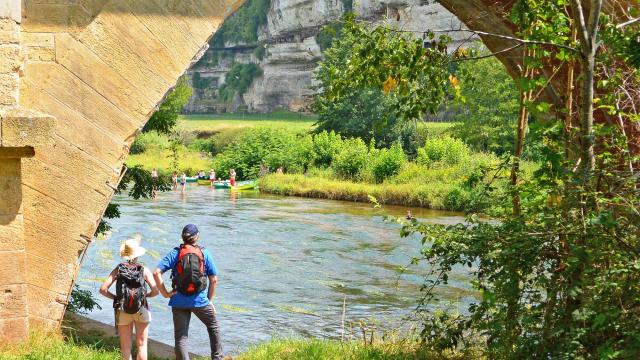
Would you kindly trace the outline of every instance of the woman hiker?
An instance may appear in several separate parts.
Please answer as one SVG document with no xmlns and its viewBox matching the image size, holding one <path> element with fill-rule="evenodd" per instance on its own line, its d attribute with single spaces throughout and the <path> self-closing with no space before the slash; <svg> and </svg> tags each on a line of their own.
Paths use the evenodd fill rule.
<svg viewBox="0 0 640 360">
<path fill-rule="evenodd" d="M 151 272 L 138 262 L 139 257 L 145 254 L 146 250 L 140 246 L 141 237 L 137 237 L 125 241 L 120 248 L 120 255 L 125 261 L 114 268 L 100 288 L 100 294 L 114 301 L 114 307 L 116 328 L 120 338 L 121 359 L 126 360 L 131 360 L 132 334 L 135 326 L 137 353 L 136 360 L 146 360 L 149 325 L 151 318 L 150 310 L 146 299 L 158 295 L 158 289 Z M 116 285 L 116 293 L 111 293 L 109 289 L 115 281 Z M 148 284 L 150 291 L 146 292 Z"/>
</svg>

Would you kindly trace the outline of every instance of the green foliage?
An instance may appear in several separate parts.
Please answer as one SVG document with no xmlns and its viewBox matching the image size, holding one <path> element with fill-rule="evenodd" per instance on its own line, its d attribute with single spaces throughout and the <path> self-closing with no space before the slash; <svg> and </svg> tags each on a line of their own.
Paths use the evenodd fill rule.
<svg viewBox="0 0 640 360">
<path fill-rule="evenodd" d="M 637 327 L 640 289 L 640 201 L 635 166 L 639 159 L 629 145 L 630 140 L 622 129 L 625 121 L 637 119 L 637 113 L 616 92 L 621 86 L 624 91 L 637 89 L 636 75 L 628 68 L 634 64 L 623 43 L 617 51 L 614 37 L 597 35 L 595 76 L 599 84 L 585 84 L 590 77 L 589 66 L 579 66 L 590 57 L 562 47 L 529 45 L 525 63 L 538 71 L 532 79 L 517 79 L 519 90 L 541 92 L 548 85 L 550 73 L 540 70 L 561 69 L 575 60 L 576 77 L 570 88 L 578 88 L 578 104 L 593 101 L 584 89 L 597 85 L 602 96 L 594 100 L 599 107 L 618 119 L 619 125 L 606 121 L 595 125 L 592 133 L 589 124 L 591 113 L 572 116 L 580 106 L 563 109 L 563 99 L 551 105 L 535 95 L 532 102 L 523 104 L 536 115 L 545 112 L 545 121 L 539 123 L 541 167 L 530 178 L 516 172 L 519 180 L 505 191 L 491 194 L 494 204 L 492 222 L 471 214 L 464 223 L 449 226 L 422 224 L 414 220 L 404 223 L 402 236 L 420 235 L 422 249 L 412 263 L 423 265 L 429 272 L 425 279 L 420 310 L 424 320 L 422 336 L 426 344 L 434 349 L 465 347 L 467 338 L 482 338 L 485 342 L 485 355 L 491 359 L 634 359 L 640 357 L 640 332 Z M 512 17 L 518 35 L 529 40 L 549 42 L 584 50 L 587 45 L 578 28 L 578 42 L 571 37 L 571 14 L 581 10 L 572 7 L 585 2 L 519 0 L 514 3 Z M 472 283 L 480 296 L 461 311 L 442 311 L 432 302 L 438 298 L 439 287 L 447 285 L 452 269 L 467 267 L 474 278 Z M 447 194 L 447 202 L 454 206 L 461 201 L 468 202 L 474 190 L 481 191 L 489 169 L 478 169 L 478 173 L 470 173 L 466 181 Z M 617 32 L 616 36 L 625 37 L 624 31 L 607 22 L 607 16 L 594 15 L 603 22 L 600 28 Z M 596 144 L 594 169 L 589 164 L 589 140 L 593 138 Z M 490 169 L 497 181 L 504 181 L 505 171 Z M 563 123 L 568 113 L 571 118 L 572 128 Z M 422 157 L 431 158 L 424 149 Z M 358 66 L 353 71 L 362 71 L 364 67 Z"/>
<path fill-rule="evenodd" d="M 236 169 L 238 179 L 254 179 L 258 177 L 261 164 L 267 166 L 273 170 L 281 166 L 288 172 L 303 172 L 313 160 L 313 142 L 310 135 L 299 135 L 283 129 L 257 127 L 245 131 L 231 144 L 226 147 L 214 160 L 214 168 L 218 174 L 228 174 L 230 169 Z"/>
<path fill-rule="evenodd" d="M 267 46 L 266 44 L 259 43 L 256 47 L 253 52 L 254 56 L 259 60 L 263 60 L 263 59 L 266 54 L 267 50 Z"/>
<path fill-rule="evenodd" d="M 343 8 L 344 13 L 347 13 L 352 12 L 353 8 L 353 0 L 342 0 Z"/>
<path fill-rule="evenodd" d="M 465 143 L 458 139 L 447 137 L 441 137 L 437 138 L 433 138 L 426 141 L 424 146 L 418 149 L 417 161 L 426 166 L 432 166 L 436 163 L 444 163 L 448 165 L 454 165 L 460 163 L 469 156 L 469 149 Z"/>
<path fill-rule="evenodd" d="M 412 132 L 413 126 L 409 132 L 403 132 L 403 124 L 394 117 L 390 115 L 392 106 L 390 98 L 377 89 L 356 90 L 352 93 L 339 99 L 327 101 L 319 99 L 315 102 L 314 107 L 318 115 L 316 131 L 334 131 L 345 137 L 358 137 L 367 142 L 374 140 L 380 146 L 389 146 L 399 139 L 407 138 Z"/>
<path fill-rule="evenodd" d="M 192 76 L 192 83 L 194 88 L 199 89 L 204 89 L 208 88 L 212 81 L 212 78 L 206 77 L 202 77 L 199 72 L 194 72 Z"/>
<path fill-rule="evenodd" d="M 342 31 L 344 24 L 342 21 L 333 21 L 323 26 L 321 30 L 317 33 L 315 37 L 316 41 L 320 48 L 323 52 L 331 47 L 334 41 L 342 36 Z M 344 1 L 350 1 L 346 0 Z"/>
<path fill-rule="evenodd" d="M 464 101 L 459 100 L 454 102 L 453 107 L 458 108 L 459 113 L 455 117 L 455 121 L 459 123 L 450 130 L 455 137 L 462 139 L 474 150 L 480 152 L 493 152 L 499 155 L 512 152 L 514 145 L 514 137 L 519 110 L 519 93 L 513 80 L 506 71 L 503 65 L 496 58 L 487 58 L 476 61 L 464 61 L 460 63 L 457 73 L 462 74 L 459 79 L 462 85 L 461 93 Z"/>
<path fill-rule="evenodd" d="M 151 117 L 142 130 L 145 132 L 154 131 L 167 134 L 171 131 L 176 124 L 178 116 L 182 111 L 192 94 L 192 90 L 186 77 L 182 77 L 178 81 L 175 87 L 168 94 L 166 98 L 159 108 Z"/>
<path fill-rule="evenodd" d="M 358 138 L 354 138 L 345 140 L 341 150 L 335 157 L 332 166 L 336 174 L 340 177 L 346 179 L 358 179 L 360 176 L 362 171 L 368 163 L 369 155 L 369 149 L 362 139 Z"/>
<path fill-rule="evenodd" d="M 391 177 L 397 175 L 407 159 L 402 147 L 398 142 L 388 149 L 384 148 L 379 150 L 376 150 L 373 157 L 372 172 L 377 183 L 381 183 L 386 179 Z"/>
<path fill-rule="evenodd" d="M 270 4 L 270 0 L 247 0 L 236 12 L 226 19 L 221 27 L 216 33 L 210 42 L 212 47 L 223 47 L 227 44 L 231 43 L 238 44 L 254 44 L 258 39 L 257 33 L 260 26 L 266 24 L 268 11 Z"/>
<path fill-rule="evenodd" d="M 448 63 L 449 57 L 439 50 L 445 48 L 448 41 L 446 37 L 435 39 L 435 35 L 431 33 L 426 35 L 437 42 L 434 48 L 424 49 L 422 40 L 386 27 L 371 28 L 357 23 L 353 15 L 346 15 L 342 37 L 334 41 L 334 45 L 325 52 L 325 58 L 321 63 L 315 75 L 320 84 L 320 90 L 316 99 L 320 107 L 327 106 L 332 102 L 339 103 L 363 90 L 379 90 L 389 97 L 390 110 L 383 119 L 377 119 L 384 124 L 388 118 L 396 118 L 406 120 L 420 120 L 423 114 L 437 112 L 445 96 L 449 81 Z"/>
<path fill-rule="evenodd" d="M 150 172 L 138 165 L 127 169 L 115 192 L 117 194 L 128 190 L 128 195 L 134 199 L 138 199 L 142 198 L 147 199 L 153 197 L 155 192 L 162 191 L 167 191 L 171 189 L 170 179 L 167 176 L 159 174 L 157 181 L 154 181 Z M 110 203 L 107 207 L 105 212 L 102 217 L 94 235 L 102 234 L 111 229 L 106 219 L 119 218 L 121 213 L 118 208 L 118 204 Z"/>
<path fill-rule="evenodd" d="M 313 136 L 313 150 L 315 154 L 315 164 L 321 166 L 330 166 L 334 159 L 343 147 L 343 141 L 340 135 L 335 133 L 334 131 L 329 132 L 323 131 Z"/>
<path fill-rule="evenodd" d="M 85 314 L 95 309 L 101 309 L 101 307 L 96 301 L 92 294 L 90 290 L 84 290 L 80 289 L 78 285 L 75 284 L 70 295 L 69 301 L 66 308 L 67 311 L 78 314 Z"/>
<path fill-rule="evenodd" d="M 252 63 L 246 64 L 237 63 L 225 74 L 225 82 L 219 89 L 219 93 L 226 102 L 231 101 L 236 93 L 243 95 L 251 85 L 254 79 L 254 78 L 262 76 L 263 72 L 261 68 L 256 64 Z"/>
</svg>

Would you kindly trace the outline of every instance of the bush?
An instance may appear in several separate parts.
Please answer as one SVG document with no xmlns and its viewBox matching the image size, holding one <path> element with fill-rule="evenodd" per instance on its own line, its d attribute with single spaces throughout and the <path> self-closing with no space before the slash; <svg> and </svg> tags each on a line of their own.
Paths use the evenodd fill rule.
<svg viewBox="0 0 640 360">
<path fill-rule="evenodd" d="M 235 63 L 225 76 L 225 83 L 219 88 L 219 93 L 225 101 L 231 101 L 236 93 L 242 95 L 246 92 L 253 82 L 254 78 L 262 76 L 263 70 L 258 65 L 251 63 L 247 64 Z"/>
<path fill-rule="evenodd" d="M 250 179 L 258 177 L 261 165 L 265 165 L 272 169 L 282 166 L 289 172 L 303 172 L 313 160 L 313 142 L 311 136 L 307 135 L 301 136 L 285 129 L 263 128 L 252 128 L 245 131 L 232 143 L 225 148 L 214 160 L 214 168 L 218 174 L 228 174 L 229 169 L 234 168 L 237 173 L 238 179 Z"/>
<path fill-rule="evenodd" d="M 212 82 L 212 78 L 206 77 L 202 77 L 199 72 L 194 72 L 192 76 L 192 84 L 194 88 L 199 89 L 205 89 L 209 87 L 209 86 Z"/>
<path fill-rule="evenodd" d="M 373 159 L 372 172 L 377 183 L 381 183 L 388 178 L 397 175 L 407 159 L 402 147 L 398 142 L 388 149 L 381 149 L 376 151 L 375 158 Z"/>
<path fill-rule="evenodd" d="M 340 135 L 335 133 L 334 131 L 328 132 L 323 130 L 321 133 L 317 134 L 313 137 L 313 148 L 315 155 L 315 164 L 321 166 L 330 166 L 335 157 L 341 150 L 343 146 L 343 141 Z"/>
<path fill-rule="evenodd" d="M 428 139 L 423 147 L 418 149 L 417 161 L 423 165 L 430 166 L 436 163 L 441 162 L 447 165 L 454 165 L 459 163 L 469 156 L 469 150 L 466 144 L 460 140 L 449 137 L 441 137 L 439 138 Z"/>
<path fill-rule="evenodd" d="M 67 307 L 67 311 L 78 314 L 85 314 L 93 310 L 94 308 L 101 309 L 101 307 L 93 296 L 89 290 L 84 290 L 80 289 L 78 285 L 74 284 L 69 300 Z M 119 218 L 119 212 L 118 215 Z"/>
<path fill-rule="evenodd" d="M 140 154 L 151 149 L 163 150 L 167 147 L 168 139 L 166 135 L 155 132 L 150 132 L 146 133 L 143 133 L 137 136 L 130 149 L 130 154 Z"/>
<path fill-rule="evenodd" d="M 333 167 L 337 176 L 347 179 L 356 179 L 360 177 L 361 172 L 366 166 L 369 156 L 368 148 L 362 139 L 358 138 L 350 139 L 345 141 L 342 150 L 338 153 L 333 162 Z"/>
</svg>

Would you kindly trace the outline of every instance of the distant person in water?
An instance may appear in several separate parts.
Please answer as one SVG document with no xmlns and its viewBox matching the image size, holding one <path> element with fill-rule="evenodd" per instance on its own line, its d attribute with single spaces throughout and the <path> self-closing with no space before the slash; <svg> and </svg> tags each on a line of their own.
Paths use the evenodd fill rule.
<svg viewBox="0 0 640 360">
<path fill-rule="evenodd" d="M 175 350 L 176 360 L 183 360 L 189 359 L 187 345 L 189 325 L 192 312 L 206 326 L 209 337 L 211 352 L 211 359 L 218 360 L 223 359 L 220 337 L 220 331 L 216 316 L 216 310 L 213 304 L 217 282 L 217 269 L 210 252 L 206 249 L 198 245 L 200 234 L 195 224 L 187 224 L 182 231 L 182 244 L 171 251 L 161 260 L 153 274 L 161 294 L 166 298 L 170 298 L 169 305 L 172 309 L 174 328 Z M 165 286 L 161 275 L 170 270 L 172 274 L 172 290 L 170 293 Z"/>
<path fill-rule="evenodd" d="M 156 168 L 155 168 L 151 171 L 152 187 L 152 198 L 155 198 L 156 196 L 156 191 L 158 183 L 158 172 Z"/>
<path fill-rule="evenodd" d="M 216 175 L 214 170 L 211 170 L 209 176 L 210 183 L 210 187 L 213 187 L 216 179 Z"/>
<path fill-rule="evenodd" d="M 412 214 L 410 210 L 407 210 L 406 217 L 407 220 L 412 220 L 413 218 Z"/>
<path fill-rule="evenodd" d="M 176 171 L 175 170 L 172 174 L 171 180 L 172 182 L 172 190 L 177 190 L 178 182 L 178 176 Z"/>
<path fill-rule="evenodd" d="M 186 188 L 186 184 L 187 178 L 186 174 L 183 172 L 180 178 L 181 192 L 184 193 Z"/>
<path fill-rule="evenodd" d="M 230 169 L 230 184 L 231 186 L 235 186 L 236 184 L 236 174 L 235 169 Z"/>
<path fill-rule="evenodd" d="M 151 314 L 146 298 L 158 295 L 158 289 L 151 272 L 138 262 L 138 258 L 144 255 L 146 251 L 140 244 L 141 239 L 137 237 L 124 242 L 120 249 L 120 255 L 125 261 L 114 268 L 100 288 L 100 294 L 112 300 L 115 313 L 115 321 L 120 339 L 121 358 L 127 360 L 131 359 L 132 334 L 135 326 L 137 353 L 136 360 L 146 360 L 149 326 L 151 319 Z M 116 281 L 116 294 L 108 290 Z M 146 292 L 148 284 L 150 291 Z"/>
</svg>

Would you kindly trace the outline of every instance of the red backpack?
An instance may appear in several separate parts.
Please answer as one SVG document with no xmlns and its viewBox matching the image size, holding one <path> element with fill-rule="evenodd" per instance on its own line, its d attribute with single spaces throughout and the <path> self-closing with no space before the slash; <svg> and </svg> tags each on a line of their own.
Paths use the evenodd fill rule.
<svg viewBox="0 0 640 360">
<path fill-rule="evenodd" d="M 193 295 L 206 289 L 207 285 L 204 267 L 204 257 L 202 248 L 196 245 L 182 244 L 178 249 L 179 253 L 174 275 L 172 281 L 173 288 L 186 295 Z"/>
</svg>

